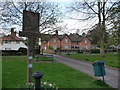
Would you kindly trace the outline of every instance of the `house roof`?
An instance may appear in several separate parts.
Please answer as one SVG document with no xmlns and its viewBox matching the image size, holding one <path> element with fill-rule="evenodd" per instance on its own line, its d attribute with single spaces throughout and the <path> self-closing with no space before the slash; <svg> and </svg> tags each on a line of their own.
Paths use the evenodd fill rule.
<svg viewBox="0 0 120 90">
<path fill-rule="evenodd" d="M 66 35 L 67 37 L 67 34 L 62 34 L 64 35 L 58 35 L 58 37 L 61 41 Z"/>
<path fill-rule="evenodd" d="M 64 36 L 62 35 L 58 35 L 58 37 L 61 41 L 62 40 Z"/>
<path fill-rule="evenodd" d="M 44 41 L 48 41 L 51 37 L 53 35 L 45 34 L 41 34 L 41 40 Z"/>
<path fill-rule="evenodd" d="M 84 37 L 78 34 L 74 34 L 66 35 L 68 34 L 59 35 L 53 34 L 55 35 L 43 34 L 42 35 L 42 39 L 41 37 L 42 41 L 49 41 L 52 37 L 57 36 L 59 40 L 62 40 L 65 36 L 69 36 L 67 37 L 73 42 L 78 42 L 82 41 L 82 40 Z"/>
<path fill-rule="evenodd" d="M 70 34 L 69 37 L 70 38 L 72 42 L 80 42 L 83 38 L 83 37 L 77 34 Z"/>
<path fill-rule="evenodd" d="M 16 31 L 15 33 L 14 28 L 11 28 L 11 34 L 6 36 L 3 36 L 2 39 L 3 41 L 7 41 L 5 40 L 10 41 L 20 41 L 21 39 L 16 36 Z"/>
<path fill-rule="evenodd" d="M 14 35 L 9 35 L 7 36 L 3 36 L 2 39 L 3 41 L 7 40 L 14 41 L 12 40 L 18 41 L 22 40 L 21 39 Z"/>
</svg>

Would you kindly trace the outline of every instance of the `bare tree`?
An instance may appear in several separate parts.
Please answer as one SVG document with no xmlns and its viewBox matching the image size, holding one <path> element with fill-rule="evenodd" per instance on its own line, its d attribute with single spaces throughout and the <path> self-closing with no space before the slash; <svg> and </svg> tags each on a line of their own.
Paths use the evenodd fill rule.
<svg viewBox="0 0 120 90">
<path fill-rule="evenodd" d="M 43 2 L 1 2 L 0 5 L 0 16 L 1 14 L 0 18 L 1 22 L 0 25 L 4 27 L 11 26 L 11 25 L 15 25 L 22 26 L 22 16 L 23 10 L 26 10 L 35 12 L 39 12 L 40 14 L 40 26 L 39 24 L 40 28 L 40 32 L 44 33 L 44 30 L 47 29 L 48 29 L 48 32 L 50 28 L 53 28 L 53 26 L 55 27 L 56 22 L 60 21 L 60 17 L 61 13 L 59 10 L 59 9 L 58 5 L 51 2 L 47 2 L 41 1 Z M 53 31 L 55 29 L 51 30 Z"/>
<path fill-rule="evenodd" d="M 97 34 L 99 35 L 100 39 L 100 54 L 103 58 L 105 55 L 105 46 L 106 32 L 107 28 L 106 30 L 106 21 L 108 20 L 109 14 L 108 14 L 109 12 L 113 7 L 116 3 L 118 1 L 114 2 L 107 2 L 110 0 L 93 0 L 95 1 L 91 0 L 93 1 L 83 0 L 82 1 L 78 1 L 74 2 L 74 4 L 70 7 L 70 11 L 77 12 L 79 14 L 83 13 L 82 14 L 82 18 L 77 18 L 78 21 L 79 20 L 83 20 L 81 21 L 85 20 L 83 21 L 89 20 L 93 20 L 91 19 L 97 18 L 97 22 L 98 26 L 97 28 L 98 32 Z M 76 19 L 76 18 L 72 18 L 75 19 Z"/>
</svg>

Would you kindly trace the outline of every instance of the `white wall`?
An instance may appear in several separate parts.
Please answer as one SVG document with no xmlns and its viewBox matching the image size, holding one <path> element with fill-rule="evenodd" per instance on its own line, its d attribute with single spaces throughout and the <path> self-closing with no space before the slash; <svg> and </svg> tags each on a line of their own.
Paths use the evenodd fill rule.
<svg viewBox="0 0 120 90">
<path fill-rule="evenodd" d="M 3 41 L 2 48 L 2 50 L 5 50 L 5 48 L 10 48 L 12 50 L 19 50 L 20 47 L 24 48 L 28 48 L 27 47 L 21 40 L 20 43 L 16 43 L 16 41 L 11 41 L 11 43 L 5 43 L 5 41 Z"/>
</svg>

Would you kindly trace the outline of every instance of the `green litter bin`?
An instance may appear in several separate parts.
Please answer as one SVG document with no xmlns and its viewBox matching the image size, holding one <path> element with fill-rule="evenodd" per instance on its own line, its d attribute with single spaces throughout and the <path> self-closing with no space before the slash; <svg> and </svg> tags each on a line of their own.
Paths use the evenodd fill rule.
<svg viewBox="0 0 120 90">
<path fill-rule="evenodd" d="M 94 71 L 94 75 L 99 77 L 102 76 L 106 75 L 104 64 L 104 61 L 98 61 L 92 64 L 93 66 Z"/>
</svg>

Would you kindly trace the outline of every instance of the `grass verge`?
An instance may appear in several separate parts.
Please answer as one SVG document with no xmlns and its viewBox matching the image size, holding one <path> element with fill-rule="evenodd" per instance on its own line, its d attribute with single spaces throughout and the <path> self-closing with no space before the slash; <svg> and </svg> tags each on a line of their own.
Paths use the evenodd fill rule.
<svg viewBox="0 0 120 90">
<path fill-rule="evenodd" d="M 106 54 L 106 56 L 104 57 L 99 56 L 99 54 L 74 54 L 66 55 L 68 54 L 64 55 L 61 56 L 63 56 L 71 58 L 78 60 L 81 60 L 91 62 L 99 61 L 104 60 L 106 65 L 113 67 L 120 68 L 119 64 L 120 62 L 118 60 L 118 54 Z"/>
<path fill-rule="evenodd" d="M 44 75 L 42 79 L 42 81 L 47 81 L 51 83 L 55 83 L 59 88 L 109 88 L 111 87 L 101 81 L 97 80 L 96 80 L 93 78 L 79 71 L 75 70 L 72 68 L 59 63 L 33 63 L 33 73 L 37 70 L 38 70 L 44 74 Z M 2 81 L 3 85 L 3 88 L 17 88 L 19 84 L 27 83 L 26 82 L 27 70 L 27 66 L 26 57 L 22 57 L 13 56 L 9 57 L 3 57 L 2 61 L 3 71 L 3 77 Z M 34 79 L 33 80 L 34 82 Z"/>
</svg>

